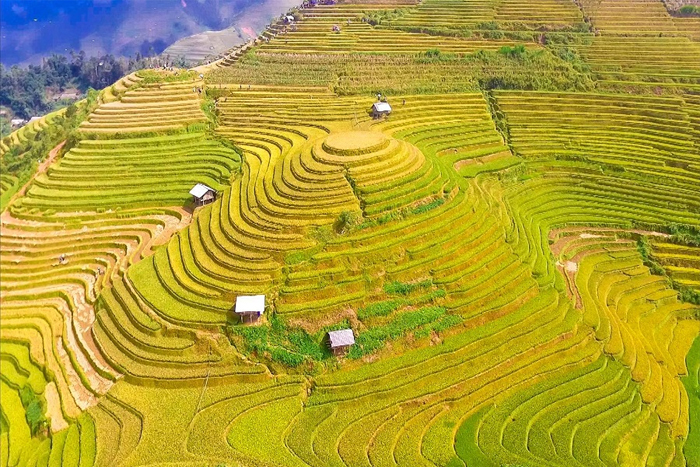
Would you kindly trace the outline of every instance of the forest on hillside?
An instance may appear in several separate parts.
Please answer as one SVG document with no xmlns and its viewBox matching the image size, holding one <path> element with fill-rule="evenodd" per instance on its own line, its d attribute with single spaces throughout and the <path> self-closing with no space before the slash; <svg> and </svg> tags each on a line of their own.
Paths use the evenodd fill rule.
<svg viewBox="0 0 700 467">
<path fill-rule="evenodd" d="M 132 58 L 119 58 L 109 54 L 101 56 L 88 57 L 84 51 L 76 53 L 72 51 L 67 55 L 54 54 L 42 61 L 41 65 L 30 65 L 26 67 L 14 66 L 8 68 L 0 64 L 0 105 L 8 107 L 16 117 L 27 119 L 64 107 L 73 100 L 58 99 L 66 89 L 78 89 L 82 95 L 90 88 L 99 89 L 109 86 L 123 76 L 135 70 L 161 65 L 170 61 L 169 57 L 145 56 L 138 53 Z"/>
</svg>

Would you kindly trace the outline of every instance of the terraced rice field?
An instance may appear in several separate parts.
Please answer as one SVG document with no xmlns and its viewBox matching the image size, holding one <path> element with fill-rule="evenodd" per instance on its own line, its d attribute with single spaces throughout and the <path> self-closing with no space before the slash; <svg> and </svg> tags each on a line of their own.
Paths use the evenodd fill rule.
<svg viewBox="0 0 700 467">
<path fill-rule="evenodd" d="M 14 190 L 18 184 L 18 178 L 10 174 L 2 174 L 0 177 L 0 196 L 4 195 L 9 192 L 14 191 Z"/>
<path fill-rule="evenodd" d="M 638 34 L 647 35 L 678 35 L 679 32 L 672 18 L 662 2 L 643 0 L 582 0 L 583 11 L 590 17 L 594 27 L 604 33 L 608 33 L 612 35 Z"/>
<path fill-rule="evenodd" d="M 30 208 L 68 210 L 111 209 L 125 206 L 182 205 L 189 201 L 188 190 L 197 183 L 206 183 L 217 189 L 228 184 L 232 171 L 240 162 L 239 155 L 202 133 L 187 133 L 171 137 L 136 137 L 113 140 L 83 140 L 46 173 L 37 177 L 21 205 Z M 86 180 L 85 173 L 90 173 L 90 178 Z"/>
<path fill-rule="evenodd" d="M 294 28 L 275 22 L 255 44 L 198 72 L 135 72 L 103 91 L 65 147 L 2 212 L 0 239 L 0 464 L 9 466 L 174 465 L 286 466 L 700 466 L 700 396 L 700 307 L 689 291 L 700 291 L 700 105 L 695 31 L 681 28 L 660 1 L 514 0 L 391 2 L 367 0 L 304 8 Z M 256 323 L 243 323 L 233 310 L 238 296 L 265 294 L 265 312 Z M 3 142 L 3 167 L 10 166 L 19 143 L 52 124 L 48 116 L 39 127 L 15 133 Z M 327 331 L 352 328 L 356 344 L 338 356 L 328 349 Z M 197 207 L 188 191 L 199 182 L 218 192 L 214 202 Z M 369 111 L 379 92 L 393 106 L 390 116 L 374 119 Z M 18 190 L 19 176 L 2 173 L 2 195 Z"/>
<path fill-rule="evenodd" d="M 65 112 L 65 109 L 63 109 L 44 116 L 26 124 L 19 129 L 3 139 L 0 148 L 0 154 L 3 154 L 8 151 L 14 145 L 34 139 L 35 135 L 50 124 L 55 118 Z"/>
<path fill-rule="evenodd" d="M 698 263 L 700 256 L 699 248 L 695 246 L 680 245 L 672 243 L 655 242 L 653 246 L 653 256 L 668 272 L 673 279 L 680 284 L 696 290 L 700 290 L 700 263 Z"/>
<path fill-rule="evenodd" d="M 524 26 L 535 29 L 545 25 L 556 29 L 572 25 L 583 20 L 582 13 L 573 2 L 554 0 L 540 0 L 529 2 L 520 2 L 516 0 L 482 0 L 471 2 L 425 0 L 394 24 L 401 26 L 455 28 L 465 27 L 474 30 L 489 30 L 489 22 L 498 22 L 509 28 L 516 28 Z"/>
<path fill-rule="evenodd" d="M 110 134 L 145 132 L 155 132 L 175 129 L 185 126 L 204 122 L 205 116 L 201 109 L 201 91 L 202 82 L 194 78 L 185 82 L 181 81 L 173 83 L 150 83 L 131 89 L 126 88 L 124 84 L 119 83 L 109 90 L 111 95 L 114 91 L 120 92 L 119 85 L 124 86 L 123 94 L 118 100 L 106 103 L 95 110 L 81 126 L 81 130 L 87 133 Z"/>
<path fill-rule="evenodd" d="M 361 20 L 366 11 L 386 9 L 388 5 L 366 4 L 342 4 L 340 5 L 324 5 L 301 11 L 305 19 L 295 26 L 295 30 L 279 26 L 270 33 L 276 35 L 277 39 L 272 41 L 265 40 L 260 48 L 260 52 L 273 53 L 299 53 L 310 54 L 329 53 L 333 54 L 344 53 L 393 53 L 404 54 L 424 51 L 436 48 L 446 52 L 468 53 L 483 49 L 496 49 L 504 45 L 512 45 L 514 41 L 485 41 L 463 40 L 447 37 L 439 37 L 426 34 L 412 34 L 402 31 L 385 28 L 374 28 L 368 23 Z M 333 31 L 334 26 L 338 27 L 340 31 Z M 401 7 L 406 5 L 391 5 Z"/>
<path fill-rule="evenodd" d="M 593 69 L 607 81 L 647 81 L 651 85 L 658 83 L 662 86 L 666 83 L 676 80 L 697 87 L 700 82 L 700 64 L 697 59 L 700 49 L 700 44 L 686 37 L 671 37 L 655 38 L 652 42 L 644 37 L 630 37 L 600 36 L 595 39 L 590 46 L 585 47 L 581 51 L 585 58 L 590 62 Z M 633 56 L 629 53 L 634 50 Z"/>
</svg>

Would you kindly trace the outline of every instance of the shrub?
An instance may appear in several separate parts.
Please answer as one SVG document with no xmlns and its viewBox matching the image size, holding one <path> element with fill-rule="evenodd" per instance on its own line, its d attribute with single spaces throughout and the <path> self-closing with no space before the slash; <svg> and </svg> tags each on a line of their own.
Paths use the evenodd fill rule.
<svg viewBox="0 0 700 467">
<path fill-rule="evenodd" d="M 277 347 L 274 347 L 270 349 L 272 360 L 290 367 L 296 367 L 302 364 L 305 360 L 304 356 L 290 352 L 285 349 Z"/>
<path fill-rule="evenodd" d="M 397 9 L 391 10 L 382 10 L 369 12 L 365 13 L 363 17 L 363 21 L 373 26 L 379 25 L 386 21 L 391 21 L 400 18 L 406 14 L 406 9 Z"/>
<path fill-rule="evenodd" d="M 508 46 L 504 46 L 499 49 L 499 53 L 506 56 L 519 58 L 524 56 L 526 52 L 525 46 L 521 44 L 513 47 Z"/>
<path fill-rule="evenodd" d="M 25 409 L 26 419 L 33 437 L 42 429 L 45 428 L 47 424 L 47 420 L 44 415 L 44 411 L 43 404 L 38 395 L 34 392 L 30 386 L 25 386 L 20 391 L 20 398 Z"/>
<path fill-rule="evenodd" d="M 432 287 L 433 283 L 431 279 L 430 279 L 419 282 L 413 283 L 404 283 L 396 281 L 387 283 L 384 286 L 384 291 L 389 294 L 407 295 L 419 289 L 423 289 Z"/>
<path fill-rule="evenodd" d="M 700 16 L 700 6 L 694 5 L 683 5 L 678 11 L 681 16 Z"/>
<path fill-rule="evenodd" d="M 483 37 L 486 39 L 496 40 L 503 39 L 505 35 L 504 32 L 497 30 L 491 30 L 483 32 Z"/>
<path fill-rule="evenodd" d="M 499 26 L 497 22 L 495 21 L 490 21 L 488 22 L 482 22 L 477 25 L 476 28 L 482 30 L 498 30 Z"/>
<path fill-rule="evenodd" d="M 344 211 L 340 213 L 338 218 L 334 224 L 334 228 L 337 233 L 342 234 L 346 232 L 359 223 L 360 217 L 357 212 L 349 211 Z"/>
<path fill-rule="evenodd" d="M 361 320 L 375 316 L 387 316 L 404 304 L 404 300 L 387 300 L 373 303 L 357 311 L 358 318 Z"/>
<path fill-rule="evenodd" d="M 671 240 L 675 243 L 691 245 L 692 246 L 700 246 L 700 229 L 694 226 L 681 224 L 671 223 L 668 228 L 672 236 Z"/>
</svg>

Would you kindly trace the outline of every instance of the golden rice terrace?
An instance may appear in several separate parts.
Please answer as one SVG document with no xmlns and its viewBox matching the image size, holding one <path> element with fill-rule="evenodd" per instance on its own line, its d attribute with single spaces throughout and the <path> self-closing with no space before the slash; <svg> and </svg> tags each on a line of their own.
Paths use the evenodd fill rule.
<svg viewBox="0 0 700 467">
<path fill-rule="evenodd" d="M 35 121 L 2 140 L 0 264 L 0 461 L 3 466 L 40 466 L 423 467 L 700 466 L 700 17 L 683 15 L 662 0 L 343 0 L 303 5 L 284 14 L 255 41 L 195 70 L 142 70 L 70 108 Z"/>
</svg>

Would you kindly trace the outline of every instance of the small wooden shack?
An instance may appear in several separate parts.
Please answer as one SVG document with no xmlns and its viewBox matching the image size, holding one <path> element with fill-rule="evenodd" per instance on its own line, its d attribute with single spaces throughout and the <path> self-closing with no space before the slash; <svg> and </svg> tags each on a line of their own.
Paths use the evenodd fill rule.
<svg viewBox="0 0 700 467">
<path fill-rule="evenodd" d="M 255 295 L 253 296 L 239 296 L 237 297 L 234 311 L 236 315 L 240 317 L 241 323 L 257 321 L 264 312 L 265 306 L 265 295 Z"/>
<path fill-rule="evenodd" d="M 196 206 L 202 206 L 210 203 L 216 200 L 217 192 L 212 188 L 204 184 L 198 183 L 189 192 L 193 197 L 194 202 Z"/>
<path fill-rule="evenodd" d="M 61 100 L 76 100 L 80 98 L 80 92 L 76 90 L 72 90 L 70 91 L 66 91 L 62 93 L 59 95 L 54 96 L 54 100 L 56 101 Z"/>
<path fill-rule="evenodd" d="M 355 340 L 352 329 L 342 329 L 344 330 L 331 331 L 328 333 L 329 341 L 329 345 L 334 355 L 344 355 L 353 344 L 354 346 Z"/>
<path fill-rule="evenodd" d="M 392 110 L 391 106 L 386 102 L 375 102 L 372 107 L 372 115 L 375 119 L 383 117 L 390 114 Z"/>
</svg>

